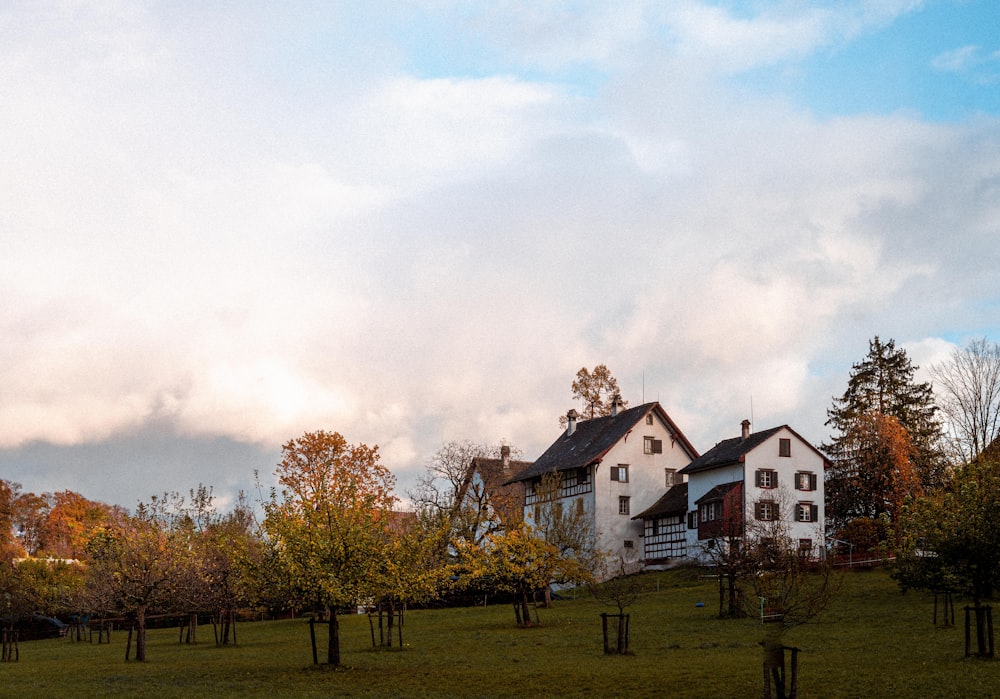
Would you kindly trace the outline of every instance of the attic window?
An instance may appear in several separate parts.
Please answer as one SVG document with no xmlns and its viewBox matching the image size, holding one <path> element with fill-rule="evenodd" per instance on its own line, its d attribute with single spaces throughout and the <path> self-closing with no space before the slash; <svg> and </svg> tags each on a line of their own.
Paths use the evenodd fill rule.
<svg viewBox="0 0 1000 699">
<path fill-rule="evenodd" d="M 791 457 L 791 440 L 788 438 L 780 438 L 779 441 L 779 457 Z"/>
<path fill-rule="evenodd" d="M 661 454 L 663 451 L 662 444 L 662 440 L 656 439 L 650 436 L 646 436 L 644 439 L 644 454 Z"/>
<path fill-rule="evenodd" d="M 647 425 L 653 425 L 654 423 L 653 417 L 652 413 L 648 413 L 650 414 L 647 414 L 645 420 Z"/>
</svg>

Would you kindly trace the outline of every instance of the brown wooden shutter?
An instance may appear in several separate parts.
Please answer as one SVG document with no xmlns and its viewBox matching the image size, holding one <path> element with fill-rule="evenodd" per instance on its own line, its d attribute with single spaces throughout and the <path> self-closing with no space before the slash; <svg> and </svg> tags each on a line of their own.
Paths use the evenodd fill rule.
<svg viewBox="0 0 1000 699">
<path fill-rule="evenodd" d="M 651 453 L 656 454 L 660 454 L 663 452 L 662 445 L 662 440 L 657 439 L 653 439 L 652 442 Z"/>
</svg>

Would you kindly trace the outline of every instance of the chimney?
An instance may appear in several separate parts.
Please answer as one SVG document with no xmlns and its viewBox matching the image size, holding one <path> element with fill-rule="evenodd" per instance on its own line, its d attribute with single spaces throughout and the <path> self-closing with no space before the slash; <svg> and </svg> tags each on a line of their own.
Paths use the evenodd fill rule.
<svg viewBox="0 0 1000 699">
<path fill-rule="evenodd" d="M 505 470 L 509 468 L 510 462 L 510 447 L 507 445 L 503 445 L 501 448 L 501 456 L 503 467 Z"/>
<path fill-rule="evenodd" d="M 744 419 L 741 423 L 742 430 L 741 435 L 742 440 L 746 440 L 750 434 L 750 428 L 751 424 L 748 419 Z"/>
<path fill-rule="evenodd" d="M 612 416 L 617 416 L 624 408 L 624 404 L 620 395 L 616 393 L 612 400 Z"/>
<path fill-rule="evenodd" d="M 579 415 L 575 409 L 570 409 L 567 413 L 567 425 L 566 436 L 572 436 L 575 432 L 577 420 Z"/>
</svg>

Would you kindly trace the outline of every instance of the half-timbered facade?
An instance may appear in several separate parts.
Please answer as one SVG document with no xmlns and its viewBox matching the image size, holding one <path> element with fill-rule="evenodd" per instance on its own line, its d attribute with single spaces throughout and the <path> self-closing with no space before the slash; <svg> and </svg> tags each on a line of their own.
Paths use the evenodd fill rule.
<svg viewBox="0 0 1000 699">
<path fill-rule="evenodd" d="M 582 516 L 593 531 L 598 549 L 612 553 L 640 557 L 645 524 L 634 516 L 647 510 L 672 484 L 683 480 L 677 473 L 698 454 L 685 436 L 658 403 L 649 403 L 627 409 L 617 400 L 612 415 L 581 421 L 575 411 L 570 411 L 566 430 L 531 466 L 510 481 L 524 483 L 524 519 L 531 526 L 544 516 L 543 507 L 562 513 L 575 512 Z M 558 484 L 556 493 L 549 492 L 553 482 Z"/>
</svg>

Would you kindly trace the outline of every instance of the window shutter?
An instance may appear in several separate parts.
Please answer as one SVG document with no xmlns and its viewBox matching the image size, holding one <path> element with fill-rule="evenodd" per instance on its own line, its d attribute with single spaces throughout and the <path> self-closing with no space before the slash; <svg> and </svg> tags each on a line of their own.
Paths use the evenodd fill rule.
<svg viewBox="0 0 1000 699">
<path fill-rule="evenodd" d="M 809 490 L 817 490 L 817 474 L 809 474 Z"/>
<path fill-rule="evenodd" d="M 619 467 L 615 466 L 610 468 L 611 480 L 614 481 L 619 481 Z"/>
<path fill-rule="evenodd" d="M 811 505 L 810 508 L 811 512 L 811 516 L 810 521 L 817 522 L 818 520 L 818 505 Z"/>
<path fill-rule="evenodd" d="M 772 504 L 772 520 L 776 521 L 780 519 L 779 504 L 776 502 Z"/>
<path fill-rule="evenodd" d="M 796 504 L 795 509 L 795 521 L 802 521 L 802 516 L 803 506 L 800 504 Z"/>
<path fill-rule="evenodd" d="M 761 503 L 755 503 L 755 519 L 759 520 L 763 520 L 763 508 Z"/>
<path fill-rule="evenodd" d="M 662 440 L 656 439 L 652 439 L 652 453 L 657 454 L 661 454 L 663 450 L 662 447 Z"/>
<path fill-rule="evenodd" d="M 755 483 L 756 487 L 762 487 L 762 482 L 763 480 L 762 471 L 758 469 L 755 473 Z"/>
</svg>

